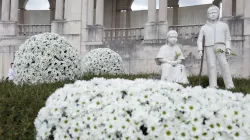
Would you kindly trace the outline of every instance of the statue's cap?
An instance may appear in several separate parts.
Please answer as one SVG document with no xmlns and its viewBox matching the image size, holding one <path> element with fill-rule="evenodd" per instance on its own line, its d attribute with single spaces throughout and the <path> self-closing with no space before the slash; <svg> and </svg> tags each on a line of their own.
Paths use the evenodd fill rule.
<svg viewBox="0 0 250 140">
<path fill-rule="evenodd" d="M 173 35 L 178 36 L 178 34 L 175 30 L 172 30 L 168 31 L 167 35 L 167 39 L 171 36 L 169 35 Z"/>
<path fill-rule="evenodd" d="M 213 5 L 209 7 L 207 11 L 208 13 L 212 10 L 217 10 L 217 11 L 219 14 L 220 10 L 217 6 Z"/>
</svg>

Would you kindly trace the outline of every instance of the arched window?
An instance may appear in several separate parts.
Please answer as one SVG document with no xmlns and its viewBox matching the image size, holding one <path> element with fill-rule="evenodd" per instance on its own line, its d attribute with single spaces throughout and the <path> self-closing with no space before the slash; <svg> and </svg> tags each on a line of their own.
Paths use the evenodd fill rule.
<svg viewBox="0 0 250 140">
<path fill-rule="evenodd" d="M 179 0 L 179 3 L 180 7 L 190 6 L 199 5 L 208 4 L 212 4 L 214 0 Z"/>
<path fill-rule="evenodd" d="M 56 1 L 54 0 L 20 0 L 20 4 L 19 9 L 20 9 L 19 20 L 20 24 L 50 24 L 53 19 L 54 21 L 55 7 L 52 1 Z"/>
<path fill-rule="evenodd" d="M 27 1 L 25 8 L 27 10 L 49 10 L 50 6 L 50 4 L 48 0 L 31 0 Z"/>
<path fill-rule="evenodd" d="M 207 8 L 215 1 L 213 0 L 168 0 L 168 14 L 167 12 L 168 18 L 168 25 L 181 25 L 200 24 L 205 23 L 207 19 Z M 134 0 L 133 5 L 132 3 L 131 10 L 132 8 L 133 12 L 131 12 L 132 23 L 131 26 L 140 27 L 144 25 L 148 20 L 146 19 L 148 18 L 147 11 L 143 11 L 148 9 L 148 0 Z M 159 7 L 160 0 L 156 0 L 156 10 L 160 8 Z M 158 21 L 159 15 L 157 10 L 156 13 L 156 21 Z"/>
<path fill-rule="evenodd" d="M 180 7 L 191 6 L 197 5 L 208 4 L 213 4 L 211 3 L 215 0 L 179 0 L 179 5 Z M 134 0 L 134 1 L 131 8 L 132 8 L 133 11 L 140 10 L 147 10 L 148 8 L 148 1 L 146 0 Z M 156 0 L 156 7 L 158 10 L 159 6 L 159 0 Z M 168 0 L 169 2 L 173 1 L 177 1 L 175 0 Z"/>
</svg>

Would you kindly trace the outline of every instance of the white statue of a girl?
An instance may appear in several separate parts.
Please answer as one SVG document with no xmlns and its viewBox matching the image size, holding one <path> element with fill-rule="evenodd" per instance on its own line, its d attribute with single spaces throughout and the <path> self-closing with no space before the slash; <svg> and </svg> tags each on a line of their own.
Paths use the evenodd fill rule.
<svg viewBox="0 0 250 140">
<path fill-rule="evenodd" d="M 170 82 L 185 83 L 189 83 L 188 81 L 186 72 L 185 67 L 182 63 L 181 65 L 183 59 L 185 59 L 179 46 L 177 43 L 177 40 L 178 34 L 176 31 L 172 30 L 170 30 L 167 35 L 167 43 L 161 47 L 155 59 L 157 65 L 161 65 L 162 71 L 161 80 L 165 80 Z"/>
</svg>

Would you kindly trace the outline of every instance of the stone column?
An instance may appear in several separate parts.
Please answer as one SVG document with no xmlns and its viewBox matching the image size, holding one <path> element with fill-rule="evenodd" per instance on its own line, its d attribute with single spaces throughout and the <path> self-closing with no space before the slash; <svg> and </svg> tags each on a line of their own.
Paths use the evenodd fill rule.
<svg viewBox="0 0 250 140">
<path fill-rule="evenodd" d="M 65 0 L 64 7 L 64 19 L 66 20 L 68 16 L 68 8 L 69 0 Z"/>
<path fill-rule="evenodd" d="M 236 16 L 240 16 L 244 15 L 244 0 L 237 0 L 236 3 Z"/>
<path fill-rule="evenodd" d="M 86 27 L 87 29 L 88 12 L 88 0 L 82 0 L 82 6 L 81 4 L 82 10 L 81 14 L 82 18 L 82 22 L 81 25 L 82 23 L 81 30 L 81 42 L 80 53 L 81 55 L 85 55 L 87 53 L 86 44 L 88 36 L 87 37 L 87 32 Z"/>
<path fill-rule="evenodd" d="M 112 10 L 112 23 L 111 28 L 116 28 L 116 19 L 117 7 L 117 3 L 116 5 L 117 1 L 115 0 L 113 0 L 112 3 L 113 3 Z"/>
<path fill-rule="evenodd" d="M 121 10 L 117 10 L 116 13 L 116 26 L 114 27 L 119 28 L 121 27 L 121 25 L 120 20 Z"/>
<path fill-rule="evenodd" d="M 2 16 L 1 14 L 1 20 L 4 21 L 9 21 L 10 19 L 10 0 L 2 0 L 2 14 L 1 12 Z"/>
<path fill-rule="evenodd" d="M 1 15 L 2 11 L 2 0 L 0 0 L 0 19 L 1 21 L 1 17 L 2 13 Z"/>
<path fill-rule="evenodd" d="M 20 24 L 24 24 L 24 18 L 25 8 L 20 8 L 20 13 L 19 22 Z"/>
<path fill-rule="evenodd" d="M 9 36 L 13 37 L 17 35 L 18 31 L 17 30 L 18 14 L 18 7 L 17 0 L 12 1 L 12 2 L 9 0 L 2 0 L 2 13 L 0 24 L 0 36 Z M 11 16 L 11 21 L 10 19 Z M 13 13 L 10 13 L 11 12 Z"/>
<path fill-rule="evenodd" d="M 244 47 L 246 47 L 250 48 L 250 7 L 249 9 L 250 5 L 250 0 L 245 0 L 244 3 L 244 29 L 245 43 Z"/>
<path fill-rule="evenodd" d="M 131 13 L 132 9 L 130 8 L 131 9 L 127 9 L 126 12 L 126 28 L 132 27 L 131 26 Z"/>
<path fill-rule="evenodd" d="M 156 20 L 156 0 L 148 0 L 148 22 L 155 22 Z M 168 0 L 164 0 L 166 1 Z"/>
<path fill-rule="evenodd" d="M 174 6 L 173 9 L 173 25 L 178 25 L 178 19 L 179 17 L 178 16 L 179 12 L 178 14 L 179 6 Z"/>
<path fill-rule="evenodd" d="M 156 21 L 156 0 L 148 0 L 148 21 L 145 25 L 144 35 L 144 39 L 143 43 L 145 44 L 158 43 L 159 39 L 159 26 L 161 29 L 160 24 L 163 24 L 161 23 L 158 24 Z M 163 2 L 164 4 L 164 1 L 161 1 L 161 3 Z M 165 17 L 160 17 L 163 18 L 167 18 Z M 163 9 L 161 8 L 161 10 L 165 10 Z M 162 14 L 164 13 L 162 12 L 161 12 Z M 166 30 L 165 28 L 164 30 Z"/>
<path fill-rule="evenodd" d="M 232 12 L 232 0 L 222 0 L 222 17 L 231 17 L 233 13 Z"/>
<path fill-rule="evenodd" d="M 96 24 L 99 25 L 103 25 L 104 21 L 104 0 L 97 0 L 96 9 Z"/>
<path fill-rule="evenodd" d="M 104 25 L 103 27 L 104 21 L 104 0 L 96 0 L 96 14 L 95 18 L 96 20 L 95 25 L 93 25 L 94 5 L 94 0 L 88 0 L 88 17 L 87 34 L 87 45 L 103 45 L 104 31 Z"/>
<path fill-rule="evenodd" d="M 249 66 L 250 58 L 250 7 L 249 9 L 250 5 L 250 0 L 244 0 L 244 11 L 243 9 L 244 13 L 244 45 L 243 50 L 244 48 L 243 53 L 244 51 L 243 56 L 243 65 L 242 63 L 243 76 L 248 77 L 246 76 L 250 76 L 250 64 Z"/>
<path fill-rule="evenodd" d="M 63 14 L 64 16 L 63 12 L 64 10 L 63 9 L 64 5 L 62 4 L 64 4 L 63 0 L 56 0 L 56 7 L 55 11 L 56 9 L 55 14 L 55 20 L 62 20 L 63 18 Z"/>
<path fill-rule="evenodd" d="M 94 23 L 94 0 L 88 0 L 88 25 L 93 25 Z"/>
<path fill-rule="evenodd" d="M 168 30 L 168 23 L 167 19 L 168 15 L 167 12 L 168 4 L 168 0 L 160 0 L 159 3 L 159 18 L 158 29 L 156 28 L 157 29 L 156 32 L 155 36 L 160 40 L 162 40 L 161 42 L 166 40 L 166 38 Z M 158 36 L 157 34 L 158 31 Z"/>
<path fill-rule="evenodd" d="M 51 6 L 50 11 L 50 21 L 51 23 L 54 19 L 55 21 L 55 8 L 52 8 Z"/>
<path fill-rule="evenodd" d="M 168 0 L 160 0 L 159 3 L 159 21 L 162 22 L 166 22 L 167 20 L 167 14 Z M 153 0 L 149 0 L 151 1 Z"/>
<path fill-rule="evenodd" d="M 250 18 L 250 7 L 249 9 L 250 5 L 250 1 L 249 0 L 245 0 L 244 3 L 244 17 L 246 18 Z M 249 30 L 249 32 L 250 32 L 250 31 Z M 249 33 L 249 35 L 250 35 L 250 34 Z"/>
<path fill-rule="evenodd" d="M 11 0 L 11 11 L 10 20 L 13 21 L 17 22 L 18 21 L 19 7 L 19 0 Z"/>
</svg>

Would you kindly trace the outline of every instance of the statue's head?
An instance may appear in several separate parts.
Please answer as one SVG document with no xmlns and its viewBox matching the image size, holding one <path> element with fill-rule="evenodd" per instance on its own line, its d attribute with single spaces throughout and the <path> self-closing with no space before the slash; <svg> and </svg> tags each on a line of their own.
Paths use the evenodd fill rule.
<svg viewBox="0 0 250 140">
<path fill-rule="evenodd" d="M 208 19 L 211 20 L 218 20 L 219 18 L 220 10 L 217 6 L 213 5 L 214 6 L 209 7 L 207 13 Z"/>
<path fill-rule="evenodd" d="M 171 45 L 175 45 L 177 42 L 178 33 L 174 30 L 170 30 L 167 34 L 167 43 Z"/>
</svg>

